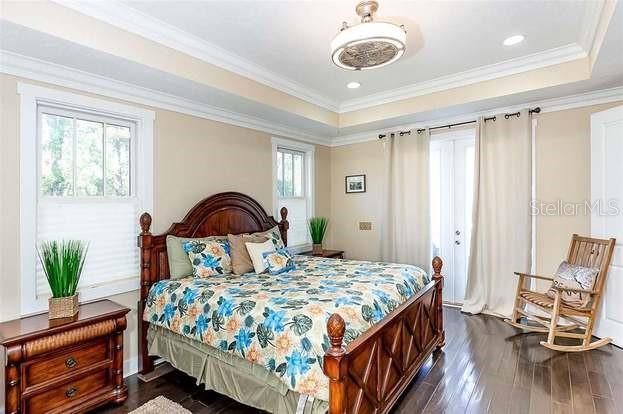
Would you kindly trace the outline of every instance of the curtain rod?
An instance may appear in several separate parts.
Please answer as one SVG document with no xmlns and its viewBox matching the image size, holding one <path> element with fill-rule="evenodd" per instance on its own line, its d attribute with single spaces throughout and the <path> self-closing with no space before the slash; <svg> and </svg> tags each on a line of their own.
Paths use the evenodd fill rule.
<svg viewBox="0 0 623 414">
<path fill-rule="evenodd" d="M 468 121 L 449 124 L 428 128 L 430 132 L 430 130 L 444 129 L 447 128 L 449 129 L 453 127 L 465 125 L 472 124 L 477 122 L 477 120 Z M 505 119 L 508 119 L 512 116 L 520 117 L 520 111 L 517 112 L 504 114 Z M 535 113 L 537 114 L 541 112 L 541 107 L 537 107 L 528 110 L 529 115 Z M 400 136 L 407 135 L 411 135 L 411 130 L 406 131 L 401 131 L 397 132 Z M 485 117 L 483 121 L 495 121 L 497 116 L 492 116 L 490 117 Z M 420 134 L 427 129 L 416 129 L 417 133 Z M 379 134 L 378 138 L 381 139 L 386 137 L 386 134 Z M 392 136 L 396 133 L 390 133 L 390 136 Z"/>
</svg>

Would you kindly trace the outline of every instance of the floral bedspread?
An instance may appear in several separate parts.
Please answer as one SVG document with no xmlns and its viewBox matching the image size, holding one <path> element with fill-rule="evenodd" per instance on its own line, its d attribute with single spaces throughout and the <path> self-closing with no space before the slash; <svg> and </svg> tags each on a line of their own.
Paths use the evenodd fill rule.
<svg viewBox="0 0 623 414">
<path fill-rule="evenodd" d="M 295 255 L 296 270 L 274 276 L 266 274 L 217 275 L 202 279 L 192 277 L 175 280 L 164 280 L 152 285 L 143 317 L 147 321 L 261 365 L 281 378 L 292 390 L 328 401 L 328 380 L 322 370 L 323 354 L 330 344 L 326 332 L 326 321 L 333 312 L 339 313 L 346 322 L 345 343 L 350 342 L 412 296 L 431 280 L 426 272 L 415 266 L 386 263 L 329 259 Z"/>
</svg>

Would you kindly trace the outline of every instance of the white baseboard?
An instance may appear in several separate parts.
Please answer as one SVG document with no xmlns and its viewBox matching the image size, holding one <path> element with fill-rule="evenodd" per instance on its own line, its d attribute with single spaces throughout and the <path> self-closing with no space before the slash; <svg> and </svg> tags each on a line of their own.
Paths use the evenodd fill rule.
<svg viewBox="0 0 623 414">
<path fill-rule="evenodd" d="M 137 373 L 138 371 L 138 356 L 137 356 L 124 360 L 124 378 Z M 4 414 L 1 411 L 0 414 Z"/>
</svg>

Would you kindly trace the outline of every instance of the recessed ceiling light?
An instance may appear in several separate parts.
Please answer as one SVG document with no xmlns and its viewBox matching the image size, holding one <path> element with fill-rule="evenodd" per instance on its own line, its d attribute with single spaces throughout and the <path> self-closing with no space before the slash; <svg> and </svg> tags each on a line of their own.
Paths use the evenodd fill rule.
<svg viewBox="0 0 623 414">
<path fill-rule="evenodd" d="M 519 43 L 523 41 L 524 40 L 524 36 L 522 35 L 514 35 L 505 39 L 503 43 L 506 46 L 511 46 Z"/>
<path fill-rule="evenodd" d="M 362 85 L 358 82 L 352 81 L 354 82 L 350 82 L 345 86 L 350 89 L 355 89 L 360 87 Z"/>
</svg>

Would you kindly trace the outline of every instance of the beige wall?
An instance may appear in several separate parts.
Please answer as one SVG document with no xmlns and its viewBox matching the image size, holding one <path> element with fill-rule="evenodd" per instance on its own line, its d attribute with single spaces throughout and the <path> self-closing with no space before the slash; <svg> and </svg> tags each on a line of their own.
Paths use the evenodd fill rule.
<svg viewBox="0 0 623 414">
<path fill-rule="evenodd" d="M 330 238 L 328 244 L 333 248 L 344 250 L 347 258 L 372 260 L 380 258 L 380 236 L 379 232 L 383 167 L 382 162 L 382 143 L 375 141 L 367 142 L 332 148 L 331 161 L 331 213 L 329 227 Z M 345 194 L 345 175 L 366 174 L 366 183 L 367 189 L 366 193 Z M 359 231 L 359 221 L 372 221 L 372 231 Z"/>
<path fill-rule="evenodd" d="M 378 141 L 361 143 L 333 148 L 332 158 L 331 243 L 332 247 L 346 250 L 347 257 L 375 259 L 379 257 L 379 247 L 380 239 L 379 228 L 382 173 L 382 148 Z M 539 116 L 536 132 L 536 173 L 537 199 L 546 202 L 554 202 L 559 199 L 568 202 L 583 202 L 590 199 L 590 114 L 621 104 L 614 103 L 546 113 Z M 537 272 L 551 274 L 564 257 L 571 233 L 590 234 L 590 216 L 579 215 L 568 217 L 537 217 L 536 249 L 537 253 Z M 367 173 L 368 186 L 366 194 L 344 194 L 343 182 L 344 175 Z M 357 224 L 360 220 L 373 221 L 373 231 L 359 231 Z"/>
<path fill-rule="evenodd" d="M 235 190 L 248 194 L 258 200 L 268 212 L 272 209 L 271 135 L 265 133 L 155 108 L 147 108 L 155 111 L 156 115 L 154 127 L 154 232 L 164 231 L 172 222 L 182 219 L 190 207 L 206 196 L 223 191 Z M 20 309 L 19 222 L 19 98 L 16 91 L 18 80 L 36 84 L 42 83 L 2 75 L 0 79 L 1 139 L 0 152 L 0 263 L 0 321 L 19 317 Z M 328 147 L 317 146 L 315 155 L 316 187 L 316 214 L 329 216 L 330 211 L 330 151 Z M 126 358 L 135 357 L 137 352 L 136 305 L 138 298 L 138 290 L 110 298 L 131 308 L 125 339 Z"/>
<path fill-rule="evenodd" d="M 543 202 L 555 202 L 560 199 L 566 203 L 583 203 L 591 198 L 590 189 L 590 114 L 623 104 L 619 102 L 547 113 L 539 116 L 536 133 L 536 190 L 537 200 Z M 536 240 L 536 269 L 538 273 L 548 275 L 555 271 L 559 263 L 566 256 L 571 234 L 590 234 L 590 213 L 573 216 L 537 216 L 536 225 L 537 229 Z"/>
</svg>

